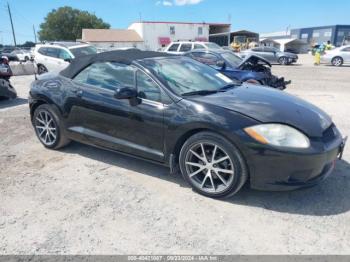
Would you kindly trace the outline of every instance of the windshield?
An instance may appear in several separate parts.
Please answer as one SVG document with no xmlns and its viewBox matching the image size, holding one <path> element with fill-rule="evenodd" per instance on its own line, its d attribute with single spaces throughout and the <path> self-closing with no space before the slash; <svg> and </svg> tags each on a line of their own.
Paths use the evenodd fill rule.
<svg viewBox="0 0 350 262">
<path fill-rule="evenodd" d="M 210 49 L 221 49 L 221 47 L 215 43 L 214 43 L 208 42 L 210 43 L 205 43 L 206 46 Z"/>
<path fill-rule="evenodd" d="M 187 93 L 206 91 L 218 91 L 226 86 L 235 84 L 232 80 L 208 66 L 186 57 L 170 57 L 172 58 L 150 59 L 145 59 L 139 62 L 151 71 L 167 86 L 178 95 L 183 95 Z"/>
<path fill-rule="evenodd" d="M 92 46 L 82 46 L 84 47 L 72 48 L 70 50 L 74 56 L 75 57 L 79 57 L 92 54 L 96 54 L 97 52 L 96 48 Z"/>
<path fill-rule="evenodd" d="M 237 66 L 241 64 L 239 63 L 241 63 L 243 59 L 239 57 L 231 52 L 225 52 L 221 54 L 222 57 L 229 62 L 232 66 Z"/>
</svg>

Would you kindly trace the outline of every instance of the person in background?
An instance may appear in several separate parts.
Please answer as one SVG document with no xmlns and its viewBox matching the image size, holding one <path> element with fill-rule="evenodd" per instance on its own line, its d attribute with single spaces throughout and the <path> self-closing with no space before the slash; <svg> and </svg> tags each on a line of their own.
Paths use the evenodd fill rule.
<svg viewBox="0 0 350 262">
<path fill-rule="evenodd" d="M 325 50 L 330 50 L 334 48 L 334 46 L 330 43 L 332 42 L 328 40 L 326 45 L 325 46 Z"/>
<path fill-rule="evenodd" d="M 316 48 L 315 54 L 314 58 L 315 56 L 315 60 L 314 65 L 318 66 L 319 64 L 320 66 L 321 56 L 324 53 L 326 46 L 325 44 L 321 44 L 320 46 Z"/>
</svg>

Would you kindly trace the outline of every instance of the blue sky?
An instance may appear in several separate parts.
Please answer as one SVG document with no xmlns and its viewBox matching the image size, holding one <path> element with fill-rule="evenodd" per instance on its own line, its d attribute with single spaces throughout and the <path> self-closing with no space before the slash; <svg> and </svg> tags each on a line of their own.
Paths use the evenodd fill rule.
<svg viewBox="0 0 350 262">
<path fill-rule="evenodd" d="M 346 0 L 307 0 L 280 1 L 274 0 L 251 0 L 247 1 L 233 0 L 8 0 L 12 10 L 16 35 L 19 43 L 29 40 L 34 41 L 32 24 L 39 30 L 39 26 L 48 12 L 55 8 L 67 5 L 92 12 L 107 22 L 111 24 L 112 28 L 125 28 L 131 23 L 140 19 L 145 20 L 202 22 L 231 22 L 233 30 L 246 29 L 258 32 L 284 31 L 289 25 L 293 28 L 337 24 L 350 24 L 350 1 Z M 6 0 L 0 0 L 0 43 L 7 44 L 12 43 L 11 28 L 6 8 Z"/>
</svg>

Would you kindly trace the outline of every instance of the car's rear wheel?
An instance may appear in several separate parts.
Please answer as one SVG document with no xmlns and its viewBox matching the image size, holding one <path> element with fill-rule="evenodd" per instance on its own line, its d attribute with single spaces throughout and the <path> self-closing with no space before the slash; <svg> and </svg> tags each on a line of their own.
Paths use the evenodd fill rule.
<svg viewBox="0 0 350 262">
<path fill-rule="evenodd" d="M 333 66 L 340 66 L 342 65 L 344 61 L 343 61 L 342 57 L 334 57 L 331 62 Z"/>
<path fill-rule="evenodd" d="M 288 58 L 283 56 L 278 59 L 278 63 L 282 65 L 288 65 Z"/>
<path fill-rule="evenodd" d="M 195 191 L 206 196 L 216 198 L 227 197 L 231 196 L 239 191 L 246 181 L 248 174 L 246 166 L 242 156 L 238 149 L 228 140 L 221 136 L 211 132 L 201 132 L 189 138 L 184 144 L 181 150 L 179 160 L 181 172 L 184 178 L 192 187 Z"/>
<path fill-rule="evenodd" d="M 45 147 L 53 149 L 57 149 L 62 147 L 68 144 L 71 141 L 65 136 L 61 119 L 60 119 L 58 110 L 52 106 L 47 104 L 43 104 L 38 107 L 34 112 L 32 121 L 37 136 L 39 140 Z"/>
<path fill-rule="evenodd" d="M 37 70 L 39 75 L 43 74 L 44 73 L 48 72 L 47 68 L 45 66 L 40 64 L 39 66 L 38 64 Z"/>
</svg>

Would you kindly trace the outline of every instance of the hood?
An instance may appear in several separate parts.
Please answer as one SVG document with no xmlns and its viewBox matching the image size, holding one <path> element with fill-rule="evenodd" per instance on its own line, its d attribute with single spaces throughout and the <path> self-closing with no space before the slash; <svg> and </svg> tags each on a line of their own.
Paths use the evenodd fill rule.
<svg viewBox="0 0 350 262">
<path fill-rule="evenodd" d="M 302 131 L 310 137 L 322 137 L 323 131 L 331 125 L 332 121 L 330 117 L 325 112 L 313 105 L 301 99 L 281 91 L 266 87 L 246 84 L 228 91 L 205 96 L 198 96 L 189 98 L 189 100 L 201 103 L 204 107 L 205 104 L 217 106 L 240 113 L 264 123 L 280 123 L 292 126 Z"/>
<path fill-rule="evenodd" d="M 260 56 L 252 54 L 253 55 L 247 55 L 241 62 L 238 66 L 237 68 L 240 69 L 245 68 L 246 65 L 249 64 L 255 65 L 260 64 L 266 65 L 270 67 L 271 67 L 271 64 L 265 59 Z"/>
</svg>

